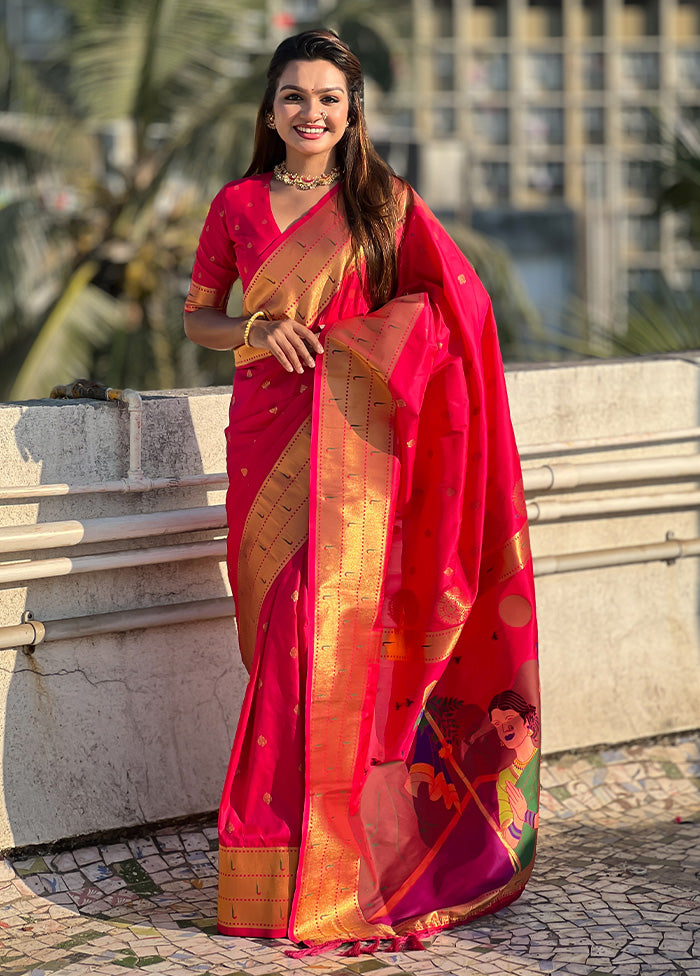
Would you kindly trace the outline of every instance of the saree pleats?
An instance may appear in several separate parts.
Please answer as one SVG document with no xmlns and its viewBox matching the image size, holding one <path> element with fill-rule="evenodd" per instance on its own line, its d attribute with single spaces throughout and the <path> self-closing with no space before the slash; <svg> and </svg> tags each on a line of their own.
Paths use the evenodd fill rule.
<svg viewBox="0 0 700 976">
<path fill-rule="evenodd" d="M 246 308 L 296 316 L 312 329 L 325 324 L 316 370 L 289 375 L 266 353 L 238 352 L 228 438 L 229 571 L 236 602 L 241 652 L 250 676 L 221 801 L 219 930 L 228 934 L 286 935 L 308 947 L 434 931 L 496 909 L 517 897 L 532 870 L 538 817 L 539 699 L 532 569 L 520 467 L 511 427 L 497 337 L 488 299 L 470 266 L 418 198 L 408 212 L 399 248 L 399 296 L 381 309 L 370 312 L 350 252 L 340 195 L 332 194 L 261 254 L 244 293 Z"/>
</svg>

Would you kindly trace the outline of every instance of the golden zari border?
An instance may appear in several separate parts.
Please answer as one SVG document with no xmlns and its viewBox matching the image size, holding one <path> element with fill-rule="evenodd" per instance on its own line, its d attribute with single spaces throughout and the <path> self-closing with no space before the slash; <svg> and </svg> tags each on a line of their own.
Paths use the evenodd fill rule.
<svg viewBox="0 0 700 976">
<path fill-rule="evenodd" d="M 341 196 L 337 194 L 329 204 L 304 222 L 285 238 L 255 274 L 244 295 L 244 315 L 249 315 L 258 310 L 264 310 L 271 319 L 295 319 L 307 325 L 313 324 L 334 295 L 352 263 L 351 243 Z M 268 352 L 243 346 L 235 349 L 235 362 L 237 368 L 269 356 Z"/>
<path fill-rule="evenodd" d="M 480 580 L 487 584 L 505 581 L 523 569 L 531 557 L 531 551 L 528 524 L 526 523 L 519 531 L 500 548 L 485 554 Z"/>
<path fill-rule="evenodd" d="M 385 382 L 425 304 L 416 300 L 391 303 L 384 314 L 361 320 L 350 342 L 364 343 L 362 359 L 330 333 L 319 376 L 318 493 L 316 519 L 316 551 L 310 555 L 315 567 L 313 666 L 310 670 L 308 784 L 308 819 L 291 929 L 293 940 L 313 945 L 346 938 L 359 939 L 392 934 L 391 927 L 367 923 L 360 908 L 358 896 L 360 857 L 349 818 L 350 794 L 362 731 L 362 706 L 369 669 L 380 657 L 382 632 L 373 628 L 381 599 L 394 474 L 393 421 L 395 406 Z"/>
<path fill-rule="evenodd" d="M 435 664 L 447 659 L 451 654 L 460 638 L 463 628 L 461 622 L 458 626 L 441 631 L 428 632 L 422 635 L 407 634 L 401 630 L 387 629 L 383 630 L 381 658 L 396 661 L 410 661 L 420 664 Z"/>
<path fill-rule="evenodd" d="M 241 656 L 246 667 L 250 672 L 255 645 L 260 613 L 265 597 L 278 574 L 291 557 L 308 540 L 308 521 L 309 467 L 311 420 L 306 419 L 287 445 L 259 490 L 248 514 L 242 535 L 239 556 L 238 574 L 239 578 L 238 597 L 239 605 L 244 611 L 238 615 Z"/>
<path fill-rule="evenodd" d="M 192 312 L 202 308 L 212 308 L 222 310 L 226 307 L 228 295 L 219 289 L 203 286 L 191 281 L 188 294 L 185 303 L 185 312 Z"/>
<path fill-rule="evenodd" d="M 397 925 L 396 930 L 399 935 L 405 935 L 411 932 L 418 933 L 448 928 L 468 921 L 492 911 L 504 902 L 513 899 L 525 886 L 530 876 L 533 866 L 532 861 L 528 866 L 517 873 L 503 886 L 488 892 L 469 902 L 439 910 L 415 917 Z"/>
<path fill-rule="evenodd" d="M 234 848 L 219 846 L 219 856 L 218 923 L 227 928 L 248 928 L 274 930 L 285 928 L 288 922 L 294 890 L 299 854 L 299 847 L 249 848 Z"/>
</svg>

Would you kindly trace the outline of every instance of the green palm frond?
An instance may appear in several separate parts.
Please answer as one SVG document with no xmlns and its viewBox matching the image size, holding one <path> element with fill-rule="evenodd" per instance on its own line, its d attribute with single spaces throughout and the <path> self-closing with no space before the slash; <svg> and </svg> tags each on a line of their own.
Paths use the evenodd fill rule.
<svg viewBox="0 0 700 976">
<path fill-rule="evenodd" d="M 592 321 L 583 303 L 574 303 L 570 306 L 567 329 L 553 338 L 546 358 L 604 358 L 659 354 L 700 349 L 700 296 L 693 292 L 674 289 L 664 282 L 656 295 L 641 294 L 632 296 L 626 309 L 606 322 Z"/>
<path fill-rule="evenodd" d="M 76 102 L 87 116 L 100 122 L 129 117 L 142 129 L 154 122 L 167 122 L 182 103 L 198 97 L 203 98 L 227 76 L 226 64 L 235 57 L 237 25 L 243 19 L 247 4 L 218 0 L 132 0 L 115 6 L 81 0 L 72 4 L 76 23 L 69 50 L 74 77 L 73 92 Z M 93 16 L 99 8 L 99 18 Z"/>
<path fill-rule="evenodd" d="M 662 187 L 658 200 L 658 210 L 670 209 L 687 214 L 688 219 L 690 239 L 700 244 L 700 129 L 688 122 L 681 122 L 666 139 L 667 155 L 670 159 L 662 172 Z"/>
<path fill-rule="evenodd" d="M 93 347 L 96 343 L 104 341 L 105 333 L 113 330 L 122 324 L 123 311 L 118 302 L 91 283 L 97 269 L 96 262 L 87 262 L 74 272 L 48 317 L 43 324 L 10 390 L 10 398 L 23 399 L 34 396 L 47 396 L 54 385 L 87 373 L 91 364 Z"/>
</svg>

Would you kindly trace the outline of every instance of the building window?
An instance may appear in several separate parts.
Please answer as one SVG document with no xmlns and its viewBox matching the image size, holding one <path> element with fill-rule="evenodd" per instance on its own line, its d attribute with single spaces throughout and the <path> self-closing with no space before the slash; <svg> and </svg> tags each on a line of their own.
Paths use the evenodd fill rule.
<svg viewBox="0 0 700 976">
<path fill-rule="evenodd" d="M 435 53 L 433 62 L 434 66 L 435 84 L 437 90 L 442 91 L 453 91 L 457 88 L 456 84 L 454 66 L 455 61 L 453 53 L 444 51 Z"/>
<path fill-rule="evenodd" d="M 67 14 L 61 5 L 53 3 L 48 0 L 24 0 L 24 2 L 0 4 L 0 21 L 4 17 L 4 27 L 8 43 L 17 50 L 21 57 L 30 60 L 41 60 L 49 57 L 53 45 L 67 36 L 69 31 L 69 22 Z"/>
<path fill-rule="evenodd" d="M 700 35 L 700 8 L 696 0 L 677 0 L 677 8 L 675 12 L 673 36 L 681 39 L 685 41 L 691 36 L 696 35 Z"/>
<path fill-rule="evenodd" d="M 447 38 L 454 36 L 453 5 L 451 0 L 433 0 L 433 5 L 435 17 L 435 23 L 438 36 Z"/>
<path fill-rule="evenodd" d="M 622 35 L 634 37 L 659 35 L 659 0 L 624 0 L 622 14 Z"/>
<path fill-rule="evenodd" d="M 476 140 L 480 142 L 485 142 L 491 145 L 506 145 L 509 141 L 509 113 L 506 108 L 476 108 L 473 113 L 473 127 Z"/>
<path fill-rule="evenodd" d="M 525 115 L 525 137 L 529 143 L 539 145 L 562 145 L 564 141 L 564 113 L 561 109 L 541 107 L 528 109 Z"/>
<path fill-rule="evenodd" d="M 564 194 L 564 167 L 562 163 L 550 161 L 533 162 L 528 165 L 527 172 L 527 178 L 528 188 L 535 191 L 545 197 L 552 198 L 561 198 Z"/>
<path fill-rule="evenodd" d="M 588 145 L 602 145 L 605 141 L 605 112 L 603 108 L 599 106 L 584 107 L 583 114 L 584 140 Z"/>
<path fill-rule="evenodd" d="M 508 6 L 508 0 L 473 0 L 474 7 L 476 8 L 478 18 L 483 23 L 486 19 L 488 22 L 488 27 L 484 34 L 493 37 L 507 37 L 509 33 Z"/>
<path fill-rule="evenodd" d="M 604 36 L 604 5 L 603 0 L 584 0 L 583 9 L 584 32 L 587 36 L 596 37 Z"/>
<path fill-rule="evenodd" d="M 450 106 L 436 106 L 433 111 L 434 127 L 435 134 L 439 136 L 444 136 L 453 135 L 456 130 L 456 115 L 454 107 Z"/>
<path fill-rule="evenodd" d="M 504 203 L 509 202 L 510 192 L 510 168 L 508 163 L 500 161 L 485 161 L 475 167 L 475 176 L 474 199 L 481 205 Z"/>
<path fill-rule="evenodd" d="M 563 87 L 563 58 L 561 54 L 545 53 L 531 53 L 526 56 L 525 65 L 525 91 L 529 93 L 535 93 L 553 91 L 561 91 Z"/>
<path fill-rule="evenodd" d="M 556 37 L 561 37 L 563 24 L 562 17 L 562 0 L 529 0 L 528 8 L 528 33 L 531 38 Z"/>
<path fill-rule="evenodd" d="M 688 87 L 700 89 L 700 50 L 679 50 L 677 53 L 677 61 L 678 81 L 679 87 Z"/>
<path fill-rule="evenodd" d="M 471 90 L 478 93 L 497 91 L 507 91 L 509 87 L 509 67 L 508 54 L 498 53 L 491 54 L 483 52 L 475 52 L 469 72 L 469 85 Z"/>
<path fill-rule="evenodd" d="M 660 178 L 661 174 L 661 167 L 659 162 L 655 160 L 644 160 L 632 159 L 625 162 L 624 169 L 624 179 L 626 188 L 629 194 L 638 197 L 657 199 L 661 186 Z"/>
<path fill-rule="evenodd" d="M 621 116 L 623 137 L 629 142 L 656 143 L 660 142 L 660 125 L 658 111 L 653 108 L 644 106 L 627 105 L 623 107 Z"/>
<path fill-rule="evenodd" d="M 583 88 L 595 91 L 603 90 L 605 86 L 605 57 L 603 53 L 599 51 L 584 51 L 582 57 Z"/>
<path fill-rule="evenodd" d="M 664 281 L 662 273 L 659 269 L 651 268 L 630 268 L 628 272 L 628 296 L 630 300 L 643 296 L 660 297 L 664 292 Z"/>
<path fill-rule="evenodd" d="M 630 252 L 655 252 L 660 250 L 660 221 L 657 215 L 633 215 L 628 217 L 627 226 L 627 247 Z"/>
<path fill-rule="evenodd" d="M 659 86 L 659 56 L 657 52 L 639 51 L 623 52 L 621 63 L 621 79 L 623 90 L 631 94 L 651 90 L 657 90 Z"/>
</svg>

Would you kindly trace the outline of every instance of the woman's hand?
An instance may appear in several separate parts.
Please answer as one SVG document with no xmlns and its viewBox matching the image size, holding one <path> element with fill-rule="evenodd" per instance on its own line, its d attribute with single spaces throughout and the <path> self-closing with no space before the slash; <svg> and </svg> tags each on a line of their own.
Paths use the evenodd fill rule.
<svg viewBox="0 0 700 976">
<path fill-rule="evenodd" d="M 315 366 L 314 354 L 323 354 L 323 348 L 316 335 L 297 321 L 288 319 L 267 321 L 259 318 L 252 324 L 248 334 L 248 343 L 250 347 L 269 351 L 280 363 L 286 371 L 304 373 L 304 366 L 311 368 Z"/>
<path fill-rule="evenodd" d="M 513 821 L 516 828 L 522 829 L 526 812 L 528 808 L 526 799 L 522 790 L 508 780 L 505 785 L 513 816 Z"/>
</svg>

